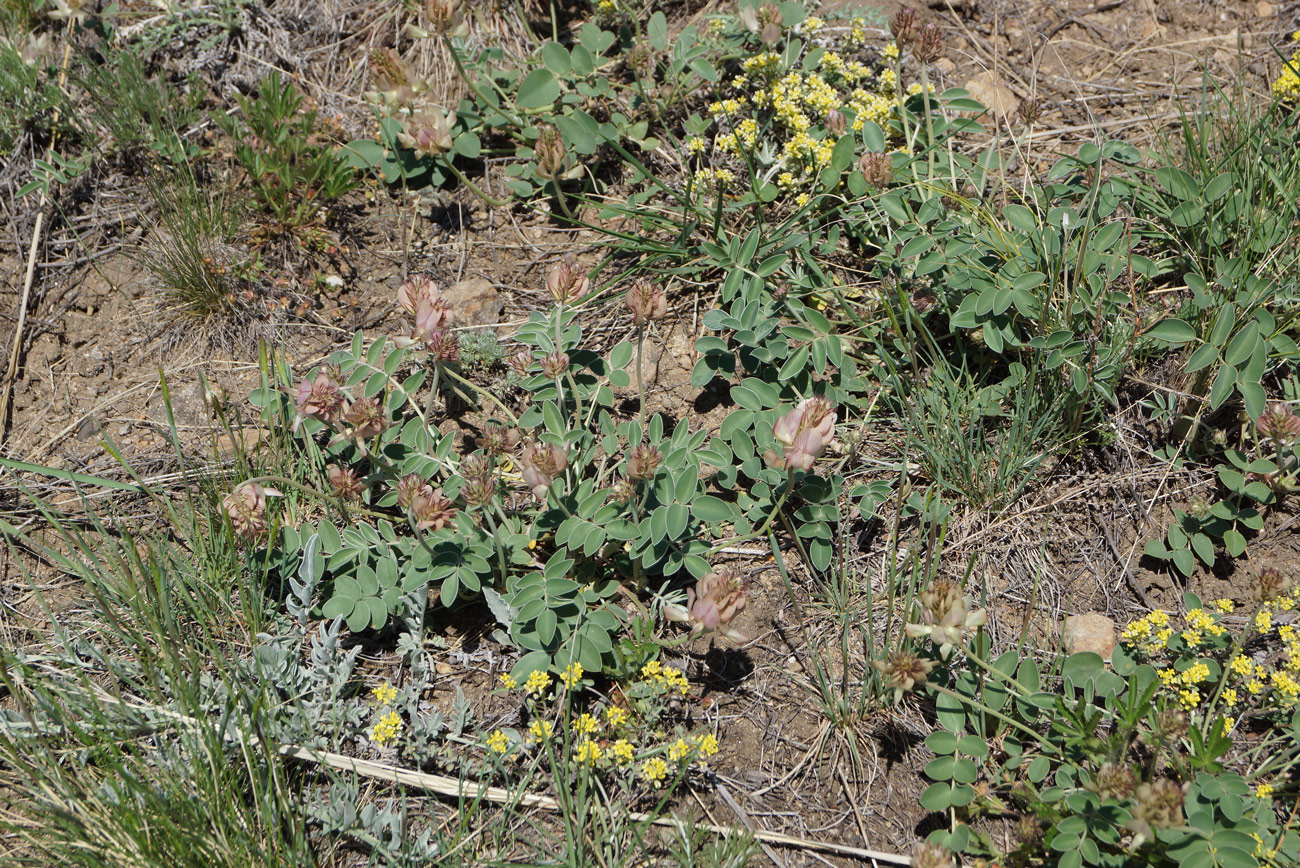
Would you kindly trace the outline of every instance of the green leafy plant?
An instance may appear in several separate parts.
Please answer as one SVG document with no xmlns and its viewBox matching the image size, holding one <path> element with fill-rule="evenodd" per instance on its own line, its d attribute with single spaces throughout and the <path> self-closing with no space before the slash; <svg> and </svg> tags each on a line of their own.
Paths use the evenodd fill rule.
<svg viewBox="0 0 1300 868">
<path fill-rule="evenodd" d="M 247 173 L 259 206 L 287 229 L 296 229 L 318 221 L 321 209 L 353 188 L 358 183 L 344 156 L 315 140 L 316 110 L 303 110 L 304 100 L 293 83 L 274 71 L 260 83 L 257 97 L 237 96 L 243 118 L 220 115 L 216 119 L 234 140 L 234 156 Z"/>
</svg>

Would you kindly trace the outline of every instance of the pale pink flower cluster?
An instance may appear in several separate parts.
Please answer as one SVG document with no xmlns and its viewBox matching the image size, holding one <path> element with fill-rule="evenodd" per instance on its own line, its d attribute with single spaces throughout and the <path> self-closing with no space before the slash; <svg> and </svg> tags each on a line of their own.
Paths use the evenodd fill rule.
<svg viewBox="0 0 1300 868">
<path fill-rule="evenodd" d="M 918 594 L 919 608 L 914 622 L 906 625 L 906 634 L 913 638 L 929 637 L 939 648 L 941 658 L 946 660 L 954 647 L 962 643 L 964 632 L 968 629 L 980 627 L 987 623 L 987 612 L 983 610 L 972 611 L 972 603 L 955 582 L 944 578 L 933 582 Z"/>
<path fill-rule="evenodd" d="M 803 400 L 793 409 L 780 418 L 773 427 L 774 438 L 782 445 L 782 454 L 778 456 L 770 451 L 764 455 L 769 464 L 786 469 L 808 470 L 834 439 L 835 427 L 835 405 L 822 398 L 809 398 Z"/>
<path fill-rule="evenodd" d="M 671 621 L 691 624 L 691 635 L 695 636 L 714 631 L 727 638 L 740 643 L 748 642 L 748 638 L 730 626 L 733 619 L 744 610 L 748 601 L 748 583 L 738 571 L 729 567 L 721 567 L 700 578 L 694 587 L 688 591 L 687 606 L 667 605 L 664 609 L 664 616 Z"/>
<path fill-rule="evenodd" d="M 561 446 L 533 442 L 525 445 L 520 457 L 520 465 L 522 478 L 537 499 L 544 500 L 551 484 L 568 466 L 567 455 Z"/>
</svg>

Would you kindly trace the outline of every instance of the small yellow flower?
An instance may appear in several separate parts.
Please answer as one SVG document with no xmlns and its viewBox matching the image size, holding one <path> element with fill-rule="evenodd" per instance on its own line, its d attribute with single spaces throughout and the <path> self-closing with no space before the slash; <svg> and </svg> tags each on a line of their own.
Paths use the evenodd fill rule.
<svg viewBox="0 0 1300 868">
<path fill-rule="evenodd" d="M 662 663 L 656 660 L 652 660 L 642 666 L 641 673 L 642 678 L 647 680 L 658 681 L 662 679 L 663 668 Z"/>
<path fill-rule="evenodd" d="M 525 683 L 525 687 L 529 692 L 535 696 L 539 696 L 546 692 L 551 683 L 551 677 L 549 673 L 543 670 L 534 670 L 528 677 Z"/>
<path fill-rule="evenodd" d="M 1232 688 L 1227 688 L 1222 693 L 1222 698 L 1225 704 L 1229 706 L 1233 706 L 1237 704 L 1240 699 L 1236 690 Z"/>
<path fill-rule="evenodd" d="M 894 42 L 889 42 L 881 52 L 882 57 L 887 60 L 893 61 L 898 59 L 900 55 L 900 51 L 898 45 Z"/>
<path fill-rule="evenodd" d="M 1264 684 L 1258 678 L 1254 678 L 1246 683 L 1246 689 L 1253 695 L 1258 695 L 1264 691 Z"/>
<path fill-rule="evenodd" d="M 611 754 L 618 763 L 629 763 L 633 761 L 635 749 L 631 742 L 624 738 L 620 738 L 614 742 L 610 749 Z"/>
<path fill-rule="evenodd" d="M 573 723 L 573 730 L 581 735 L 588 736 L 598 731 L 600 727 L 599 721 L 594 716 L 589 713 L 582 713 Z"/>
<path fill-rule="evenodd" d="M 1214 600 L 1213 603 L 1214 606 L 1218 612 L 1226 614 L 1234 612 L 1235 607 L 1234 601 L 1224 598 Z"/>
<path fill-rule="evenodd" d="M 812 35 L 822 28 L 823 22 L 821 19 L 814 16 L 810 16 L 804 20 L 801 26 L 801 33 L 808 35 Z"/>
<path fill-rule="evenodd" d="M 371 741 L 381 748 L 396 741 L 402 726 L 402 721 L 398 714 L 390 709 L 387 713 L 380 717 L 372 728 L 370 736 Z"/>
<path fill-rule="evenodd" d="M 719 747 L 717 739 L 713 734 L 709 733 L 698 739 L 697 746 L 701 754 L 706 757 L 711 757 L 718 753 Z"/>
<path fill-rule="evenodd" d="M 1200 695 L 1197 690 L 1189 688 L 1184 688 L 1178 691 L 1178 699 L 1185 709 L 1192 709 L 1200 702 Z"/>
<path fill-rule="evenodd" d="M 584 764 L 593 765 L 602 758 L 603 753 L 598 744 L 590 739 L 583 739 L 578 745 L 574 752 L 574 757 L 577 762 Z"/>
<path fill-rule="evenodd" d="M 617 6 L 614 0 L 601 0 L 598 4 L 598 12 L 607 15 L 611 14 L 617 10 Z"/>
<path fill-rule="evenodd" d="M 533 720 L 529 726 L 529 732 L 532 737 L 539 741 L 549 738 L 553 735 L 554 729 L 553 724 L 547 720 Z"/>
<path fill-rule="evenodd" d="M 1236 655 L 1229 663 L 1229 668 L 1232 673 L 1242 678 L 1248 678 L 1252 673 L 1254 668 L 1251 660 L 1241 655 Z"/>
<path fill-rule="evenodd" d="M 1221 734 L 1226 736 L 1230 733 L 1235 722 L 1235 718 L 1231 716 L 1225 716 L 1223 719 L 1222 730 Z"/>
<path fill-rule="evenodd" d="M 688 152 L 693 155 L 702 153 L 705 149 L 707 145 L 705 139 L 699 136 L 693 136 L 688 138 L 686 143 Z"/>
<path fill-rule="evenodd" d="M 501 729 L 496 729 L 486 738 L 486 743 L 489 749 L 495 753 L 500 754 L 504 754 L 508 751 L 509 745 L 509 739 Z"/>
<path fill-rule="evenodd" d="M 669 770 L 669 765 L 661 758 L 655 757 L 648 760 L 642 764 L 641 773 L 642 777 L 656 788 L 660 787 L 666 778 Z"/>
<path fill-rule="evenodd" d="M 1267 609 L 1261 609 L 1256 615 L 1254 621 L 1255 627 L 1260 634 L 1265 634 L 1270 631 L 1272 624 L 1272 613 Z"/>
<path fill-rule="evenodd" d="M 1274 793 L 1275 789 L 1270 783 L 1261 783 L 1255 787 L 1254 795 L 1259 798 L 1269 798 Z"/>
<path fill-rule="evenodd" d="M 560 675 L 560 679 L 566 688 L 570 690 L 574 689 L 581 681 L 584 674 L 584 669 L 581 664 L 575 662 L 566 667 Z"/>
<path fill-rule="evenodd" d="M 620 706 L 609 706 L 604 713 L 608 724 L 612 727 L 617 727 L 622 725 L 628 721 L 629 715 L 626 709 Z"/>
<path fill-rule="evenodd" d="M 678 738 L 669 749 L 668 756 L 670 761 L 674 762 L 678 762 L 684 759 L 692 753 L 692 748 L 684 739 Z"/>
<path fill-rule="evenodd" d="M 509 673 L 502 673 L 499 677 L 500 682 L 506 690 L 515 689 L 518 685 L 518 683 L 514 677 Z"/>
<path fill-rule="evenodd" d="M 396 689 L 388 681 L 372 689 L 372 696 L 376 704 L 380 706 L 385 706 L 391 704 L 395 699 L 397 695 Z"/>
</svg>

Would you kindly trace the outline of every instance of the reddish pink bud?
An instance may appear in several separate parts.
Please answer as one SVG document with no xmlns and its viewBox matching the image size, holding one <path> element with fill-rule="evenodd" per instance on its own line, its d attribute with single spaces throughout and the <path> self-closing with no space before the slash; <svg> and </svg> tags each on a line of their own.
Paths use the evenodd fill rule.
<svg viewBox="0 0 1300 868">
<path fill-rule="evenodd" d="M 274 489 L 266 488 L 256 483 L 245 483 L 238 486 L 223 498 L 222 507 L 229 519 L 236 534 L 248 538 L 256 537 L 265 532 L 267 527 L 265 518 L 266 498 L 270 496 L 280 496 L 280 492 Z"/>
<path fill-rule="evenodd" d="M 645 278 L 640 278 L 633 283 L 626 295 L 626 302 L 633 315 L 634 325 L 641 326 L 650 321 L 664 318 L 668 311 L 665 293 L 662 287 Z"/>
<path fill-rule="evenodd" d="M 834 438 L 835 408 L 833 404 L 821 398 L 810 398 L 804 400 L 775 423 L 772 434 L 784 447 L 782 456 L 787 467 L 791 469 L 808 470 Z"/>
<path fill-rule="evenodd" d="M 576 301 L 589 291 L 590 281 L 586 274 L 579 269 L 574 259 L 570 256 L 552 268 L 546 279 L 546 290 L 557 303 L 566 304 Z"/>
<path fill-rule="evenodd" d="M 453 503 L 443 495 L 443 490 L 440 488 L 429 492 L 422 490 L 414 495 L 410 504 L 410 511 L 417 529 L 421 531 L 430 530 L 439 531 L 452 521 L 457 510 Z"/>
</svg>

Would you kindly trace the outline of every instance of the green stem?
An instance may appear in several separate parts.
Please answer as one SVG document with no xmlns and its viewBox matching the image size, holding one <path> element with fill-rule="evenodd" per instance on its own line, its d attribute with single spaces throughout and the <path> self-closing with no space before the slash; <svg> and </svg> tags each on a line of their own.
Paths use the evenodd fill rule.
<svg viewBox="0 0 1300 868">
<path fill-rule="evenodd" d="M 638 391 L 638 420 L 643 433 L 646 427 L 645 412 L 645 392 L 643 374 L 643 357 L 644 325 L 637 325 L 637 347 L 636 368 Z"/>
<path fill-rule="evenodd" d="M 507 578 L 507 565 L 505 556 L 504 545 L 500 537 L 499 530 L 490 508 L 486 508 L 482 510 L 490 528 L 498 557 L 499 566 L 501 573 L 501 580 L 504 584 Z"/>
<path fill-rule="evenodd" d="M 753 539 L 766 536 L 772 525 L 793 489 L 793 474 L 787 476 L 786 484 L 771 512 L 762 526 L 757 530 L 747 534 L 717 543 L 711 549 L 709 554 L 715 554 L 725 548 Z"/>
<path fill-rule="evenodd" d="M 453 162 L 444 155 L 440 155 L 443 166 L 447 169 L 478 198 L 491 207 L 501 208 L 509 206 L 512 200 L 496 200 L 486 193 L 458 169 Z"/>
<path fill-rule="evenodd" d="M 950 689 L 927 681 L 925 686 L 931 690 L 950 697 L 965 705 L 975 706 L 982 712 L 987 713 L 1029 736 L 1038 744 L 1041 750 L 1058 756 L 1062 755 L 1060 750 L 1046 741 L 1043 735 L 1014 719 L 996 710 L 990 708 Z"/>
<path fill-rule="evenodd" d="M 468 387 L 478 394 L 491 400 L 511 421 L 513 425 L 518 426 L 518 419 L 502 401 L 494 394 L 457 373 L 450 368 L 446 368 L 445 373 L 448 377 Z"/>
</svg>

